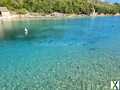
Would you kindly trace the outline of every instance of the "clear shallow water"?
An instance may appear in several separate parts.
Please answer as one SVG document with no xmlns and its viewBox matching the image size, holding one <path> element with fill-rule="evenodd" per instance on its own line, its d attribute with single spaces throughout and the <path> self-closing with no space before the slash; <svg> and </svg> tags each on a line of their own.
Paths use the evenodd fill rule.
<svg viewBox="0 0 120 90">
<path fill-rule="evenodd" d="M 0 90 L 110 90 L 110 80 L 120 80 L 120 41 L 119 43 L 120 37 L 120 17 L 101 17 L 93 18 L 87 17 L 85 18 L 80 18 L 53 20 L 35 20 L 13 21 L 1 21 L 0 24 Z M 27 27 L 30 33 L 25 37 L 24 28 Z"/>
</svg>

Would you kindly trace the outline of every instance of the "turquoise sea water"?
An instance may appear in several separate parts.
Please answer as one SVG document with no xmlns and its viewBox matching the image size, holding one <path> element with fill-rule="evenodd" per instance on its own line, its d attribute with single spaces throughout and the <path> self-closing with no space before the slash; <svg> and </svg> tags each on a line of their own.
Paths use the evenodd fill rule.
<svg viewBox="0 0 120 90">
<path fill-rule="evenodd" d="M 95 17 L 97 18 L 89 17 L 83 18 L 59 19 L 51 19 L 45 20 L 47 19 L 41 20 L 41 19 L 10 21 L 0 21 L 0 90 L 110 90 L 110 84 L 111 80 L 120 80 L 120 17 Z M 26 36 L 24 32 L 25 26 L 28 30 L 28 35 Z"/>
</svg>

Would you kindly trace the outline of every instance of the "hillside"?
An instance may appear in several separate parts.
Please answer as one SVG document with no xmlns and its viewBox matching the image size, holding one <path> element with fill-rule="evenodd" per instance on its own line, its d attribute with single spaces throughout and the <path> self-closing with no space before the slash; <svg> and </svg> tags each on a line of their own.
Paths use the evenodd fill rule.
<svg viewBox="0 0 120 90">
<path fill-rule="evenodd" d="M 73 14 L 84 14 L 89 15 L 93 12 L 94 8 L 96 9 L 94 10 L 100 14 L 101 13 L 107 14 L 105 13 L 109 14 L 113 14 L 120 13 L 120 5 L 118 4 L 111 5 L 111 4 L 101 2 L 97 0 L 0 0 L 0 6 L 4 6 L 8 8 L 9 10 L 14 11 L 20 14 L 24 14 L 28 12 L 35 12 L 40 13 L 47 14 L 55 12 L 64 13 L 71 14 L 75 13 Z"/>
</svg>

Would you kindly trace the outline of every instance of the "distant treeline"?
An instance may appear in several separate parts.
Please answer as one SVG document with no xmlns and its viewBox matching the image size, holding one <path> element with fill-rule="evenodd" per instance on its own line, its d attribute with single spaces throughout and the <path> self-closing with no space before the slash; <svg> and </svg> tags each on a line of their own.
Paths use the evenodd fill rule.
<svg viewBox="0 0 120 90">
<path fill-rule="evenodd" d="M 88 15 L 92 13 L 94 10 L 100 14 L 101 13 L 107 14 L 111 14 L 120 13 L 120 4 L 116 3 L 114 4 L 110 4 L 101 2 L 98 0 L 0 0 L 0 6 L 6 6 L 9 10 L 14 11 L 20 14 L 24 14 L 28 12 L 35 12 L 40 13 L 47 14 L 55 12 L 66 13 L 71 14 L 75 13 L 73 14 L 84 14 Z"/>
</svg>

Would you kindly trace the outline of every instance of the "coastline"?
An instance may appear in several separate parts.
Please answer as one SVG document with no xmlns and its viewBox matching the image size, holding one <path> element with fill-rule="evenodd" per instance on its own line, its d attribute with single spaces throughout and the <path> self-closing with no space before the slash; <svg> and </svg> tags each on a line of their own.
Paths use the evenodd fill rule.
<svg viewBox="0 0 120 90">
<path fill-rule="evenodd" d="M 97 15 L 99 14 L 93 15 L 87 15 L 79 14 L 81 15 L 73 14 L 61 14 L 57 13 L 57 15 L 52 15 L 50 14 L 46 15 L 48 14 L 44 15 L 39 15 L 41 14 L 34 15 L 28 14 L 24 15 L 20 14 L 12 14 L 9 16 L 2 16 L 0 17 L 0 21 L 7 21 L 11 20 L 9 21 L 14 20 L 20 20 L 33 19 L 39 19 L 37 18 L 42 19 L 57 19 L 70 18 L 75 18 L 79 17 L 77 18 L 84 17 L 97 17 L 110 16 L 120 16 L 120 14 L 111 15 L 109 14 L 104 15 L 106 14 L 101 14 Z"/>
</svg>

